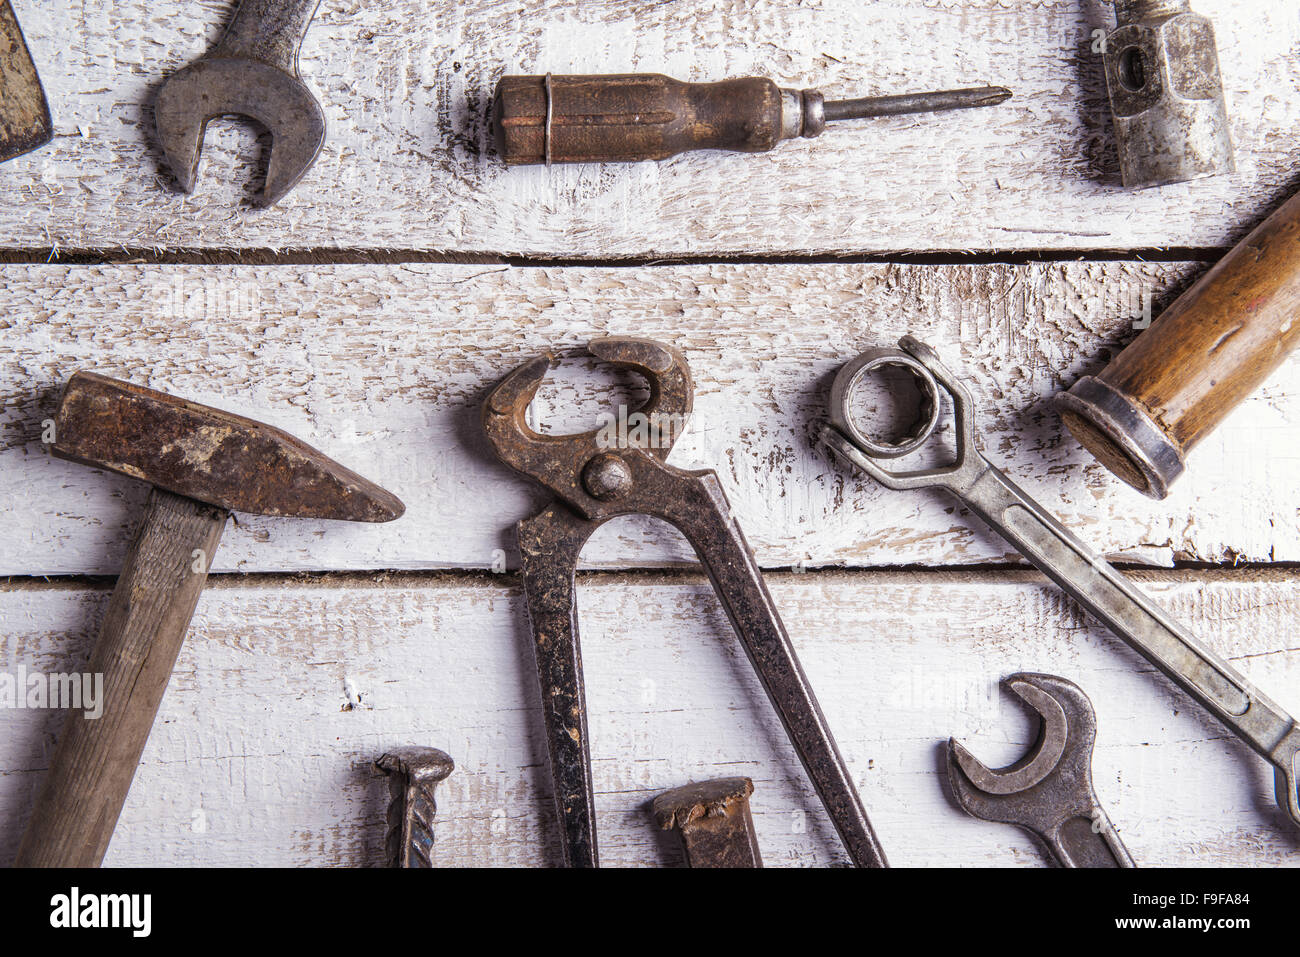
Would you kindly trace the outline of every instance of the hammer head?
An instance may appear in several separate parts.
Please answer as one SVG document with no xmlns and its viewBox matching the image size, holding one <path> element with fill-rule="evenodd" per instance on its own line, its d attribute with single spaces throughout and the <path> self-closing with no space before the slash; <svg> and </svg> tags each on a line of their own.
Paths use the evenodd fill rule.
<svg viewBox="0 0 1300 957">
<path fill-rule="evenodd" d="M 318 157 L 326 137 L 325 115 L 318 101 L 298 77 L 267 63 L 243 57 L 221 57 L 200 59 L 171 76 L 161 87 L 155 102 L 156 127 L 166 158 L 184 192 L 193 192 L 205 129 L 211 119 L 224 115 L 250 116 L 268 128 L 272 135 L 272 150 L 260 205 L 268 207 L 279 201 L 300 181 Z"/>
<path fill-rule="evenodd" d="M 78 372 L 69 380 L 59 408 L 52 451 L 56 456 L 142 479 L 164 489 L 221 508 L 256 514 L 386 523 L 403 515 L 404 506 L 398 498 L 278 428 L 139 386 L 92 373 Z"/>
</svg>

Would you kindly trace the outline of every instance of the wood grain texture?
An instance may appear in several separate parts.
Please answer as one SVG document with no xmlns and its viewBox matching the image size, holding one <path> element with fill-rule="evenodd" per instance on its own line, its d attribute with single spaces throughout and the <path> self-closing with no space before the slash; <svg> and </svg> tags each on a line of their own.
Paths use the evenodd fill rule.
<svg viewBox="0 0 1300 957">
<path fill-rule="evenodd" d="M 864 347 L 892 343 L 908 331 L 932 343 L 974 392 L 985 451 L 1009 475 L 1097 549 L 1132 562 L 1296 561 L 1300 552 L 1295 485 L 1300 429 L 1295 410 L 1300 368 L 1294 356 L 1195 453 L 1169 500 L 1154 504 L 1116 479 L 1065 434 L 1046 401 L 1081 373 L 1098 371 L 1131 336 L 1146 293 L 1158 309 L 1204 268 L 1202 264 L 1103 263 L 971 266 L 827 265 L 700 265 L 651 268 L 525 268 L 429 265 L 298 267 L 102 266 L 0 266 L 0 525 L 7 533 L 0 574 L 116 573 L 146 490 L 139 483 L 50 458 L 40 440 L 64 382 L 76 369 L 89 368 L 280 426 L 398 495 L 408 506 L 404 518 L 384 527 L 237 516 L 217 557 L 217 570 L 487 567 L 514 560 L 513 524 L 540 509 L 544 494 L 496 462 L 478 423 L 485 391 L 514 366 L 547 348 L 564 348 L 610 332 L 661 337 L 683 347 L 696 380 L 696 413 L 669 461 L 717 470 L 739 521 L 762 564 L 933 565 L 1018 561 L 1016 553 L 939 493 L 892 493 L 832 462 L 813 446 L 835 370 Z M 622 393 L 608 390 L 621 382 L 564 366 L 538 399 L 542 422 L 564 432 L 592 428 Z M 598 532 L 583 557 L 597 567 L 690 561 L 685 543 L 658 524 L 623 519 Z"/>
<path fill-rule="evenodd" d="M 98 867 L 105 853 L 181 649 L 229 513 L 224 510 L 158 489 L 151 490 L 139 530 L 134 538 L 90 659 L 78 672 L 102 675 L 103 693 L 95 720 L 72 711 L 63 727 L 51 768 L 19 849 L 17 867 Z"/>
<path fill-rule="evenodd" d="M 1198 0 L 1196 7 L 1215 23 L 1239 169 L 1237 175 L 1137 193 L 1121 188 L 1100 56 L 1092 34 L 1114 21 L 1102 0 L 809 0 L 599 0 L 325 0 L 305 40 L 301 71 L 327 111 L 329 134 L 321 158 L 286 202 L 266 212 L 252 209 L 269 141 L 241 124 L 221 120 L 209 130 L 196 193 L 182 196 L 165 167 L 153 132 L 152 99 L 163 79 L 216 43 L 231 9 L 228 3 L 162 0 L 17 0 L 17 10 L 56 109 L 57 137 L 51 147 L 8 164 L 0 188 L 0 243 L 23 248 L 145 247 L 398 248 L 584 257 L 1032 248 L 1133 248 L 1229 245 L 1293 190 L 1300 149 L 1293 132 L 1300 99 L 1300 11 L 1276 0 Z M 647 71 L 700 81 L 759 73 L 788 86 L 817 86 L 831 95 L 863 95 L 998 83 L 1014 88 L 1015 99 L 994 109 L 853 123 L 761 156 L 699 154 L 633 167 L 589 165 L 563 169 L 508 169 L 492 152 L 485 110 L 499 75 Z"/>
<path fill-rule="evenodd" d="M 205 590 L 105 864 L 382 865 L 387 783 L 372 762 L 391 747 L 418 743 L 445 749 L 457 764 L 439 792 L 434 865 L 533 865 L 558 861 L 538 692 L 518 582 L 511 577 L 420 575 L 365 580 L 216 577 Z M 957 734 L 988 764 L 1009 763 L 1033 740 L 1029 718 L 995 683 L 1016 670 L 1051 671 L 1075 680 L 1091 697 L 1100 721 L 1094 772 L 1100 798 L 1139 865 L 1299 865 L 1300 838 L 1273 802 L 1270 770 L 1140 659 L 1083 619 L 1077 608 L 1030 572 L 821 572 L 769 574 L 769 585 L 893 864 L 1045 866 L 1044 857 L 1015 829 L 966 818 L 943 788 L 943 744 Z M 823 864 L 842 858 L 835 837 L 711 590 L 700 576 L 599 573 L 579 583 L 602 860 L 617 866 L 680 861 L 671 836 L 655 827 L 649 804 L 658 792 L 696 780 L 740 774 L 754 779 L 753 812 L 764 861 L 770 866 Z M 1300 618 L 1300 585 L 1282 571 L 1144 572 L 1143 584 L 1286 706 L 1299 707 L 1300 657 L 1294 622 Z M 0 589 L 0 672 L 77 670 L 85 659 L 108 592 L 28 582 Z M 0 710 L 0 863 L 11 860 L 62 716 L 54 711 Z"/>
<path fill-rule="evenodd" d="M 1149 333 L 1120 355 L 1099 377 L 1150 411 L 1169 441 L 1184 451 L 1195 446 L 1245 397 L 1251 394 L 1300 343 L 1300 195 L 1293 197 L 1211 269 L 1209 273 L 1155 321 Z"/>
</svg>

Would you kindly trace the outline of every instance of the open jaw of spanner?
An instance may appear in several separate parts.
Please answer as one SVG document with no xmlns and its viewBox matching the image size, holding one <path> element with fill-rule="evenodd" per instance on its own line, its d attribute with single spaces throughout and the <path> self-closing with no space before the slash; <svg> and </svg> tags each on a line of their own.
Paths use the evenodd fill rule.
<svg viewBox="0 0 1300 957">
<path fill-rule="evenodd" d="M 966 812 L 982 820 L 1019 825 L 1039 838 L 1060 866 L 1082 868 L 1132 868 L 1133 862 L 1098 801 L 1092 783 L 1091 764 L 1097 724 L 1091 702 L 1077 685 L 1053 675 L 1021 673 L 1004 678 L 1003 687 L 1023 700 L 1041 717 L 1037 741 L 1024 757 L 1004 769 L 992 770 L 977 760 L 955 739 L 949 739 L 948 776 L 956 798 Z"/>
<path fill-rule="evenodd" d="M 268 207 L 278 202 L 302 179 L 320 153 L 326 135 L 325 115 L 318 101 L 301 79 L 297 65 L 300 46 L 320 0 L 242 0 L 223 38 L 211 52 L 171 76 L 160 88 L 155 102 L 155 119 L 161 146 L 183 192 L 193 192 L 205 131 L 210 120 L 223 115 L 249 116 L 271 130 L 272 148 L 265 184 L 257 204 Z"/>
<path fill-rule="evenodd" d="M 1173 681 L 1274 766 L 1276 799 L 1296 824 L 1300 824 L 1300 728 L 1289 714 L 1259 691 L 1244 675 L 1173 619 L 1137 587 L 1059 523 L 993 465 L 976 448 L 972 395 L 944 366 L 932 348 L 908 335 L 899 340 L 900 349 L 869 349 L 841 368 L 831 388 L 829 420 L 819 437 L 837 455 L 890 489 L 944 488 L 955 495 L 1054 582 Z M 918 424 L 897 444 L 875 440 L 855 422 L 851 405 L 854 391 L 867 375 L 890 365 L 911 371 L 923 398 Z M 934 431 L 941 402 L 939 384 L 951 395 L 956 421 L 956 461 L 948 467 L 896 472 L 883 468 L 878 460 L 901 457 L 919 449 Z"/>
<path fill-rule="evenodd" d="M 544 511 L 517 524 L 523 583 L 533 632 L 557 808 L 562 825 L 565 863 L 570 866 L 598 865 L 592 780 L 575 589 L 575 575 L 581 547 L 599 526 L 618 516 L 640 514 L 658 517 L 679 529 L 694 548 L 851 859 L 860 866 L 885 866 L 885 858 L 853 783 L 748 546 L 732 515 L 715 472 L 681 470 L 665 462 L 680 428 L 630 429 L 627 442 L 610 443 L 601 430 L 572 435 L 542 435 L 527 425 L 526 412 L 555 357 L 548 353 L 520 366 L 493 389 L 483 408 L 483 425 L 489 440 L 504 463 L 550 489 L 558 497 Z M 643 375 L 651 387 L 648 405 L 637 411 L 650 423 L 683 423 L 693 404 L 693 385 L 685 358 L 673 347 L 643 338 L 612 337 L 589 342 L 589 353 L 613 366 L 631 369 Z"/>
</svg>

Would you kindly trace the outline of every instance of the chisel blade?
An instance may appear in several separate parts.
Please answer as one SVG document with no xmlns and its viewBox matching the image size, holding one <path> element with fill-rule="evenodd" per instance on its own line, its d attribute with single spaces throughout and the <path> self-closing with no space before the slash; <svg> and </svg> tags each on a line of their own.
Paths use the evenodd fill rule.
<svg viewBox="0 0 1300 957">
<path fill-rule="evenodd" d="M 0 163 L 41 147 L 50 141 L 53 135 L 53 127 L 49 108 L 35 68 L 9 0 L 0 0 Z"/>
</svg>

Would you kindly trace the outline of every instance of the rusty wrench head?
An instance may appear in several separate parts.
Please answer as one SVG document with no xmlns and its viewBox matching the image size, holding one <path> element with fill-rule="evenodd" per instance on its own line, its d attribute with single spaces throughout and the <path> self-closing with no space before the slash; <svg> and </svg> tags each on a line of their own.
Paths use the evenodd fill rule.
<svg viewBox="0 0 1300 957">
<path fill-rule="evenodd" d="M 1050 675 L 1022 673 L 1005 678 L 1002 686 L 1025 701 L 1041 718 L 1038 738 L 1028 754 L 1000 771 L 988 768 L 955 739 L 950 739 L 948 769 L 951 786 L 961 807 L 977 819 L 1018 825 L 1039 837 L 1062 867 L 1133 867 L 1133 863 L 1098 802 L 1092 783 L 1091 763 L 1096 731 L 1095 711 L 1081 688 L 1066 679 Z"/>
<path fill-rule="evenodd" d="M 231 24 L 215 50 L 172 75 L 160 88 L 155 105 L 156 125 L 161 145 L 183 192 L 190 193 L 194 188 L 205 129 L 210 119 L 229 114 L 252 117 L 271 131 L 273 143 L 264 189 L 258 201 L 261 206 L 273 206 L 297 184 L 316 160 L 325 139 L 325 115 L 318 101 L 302 81 L 298 69 L 298 50 L 320 0 L 242 0 Z"/>
</svg>

